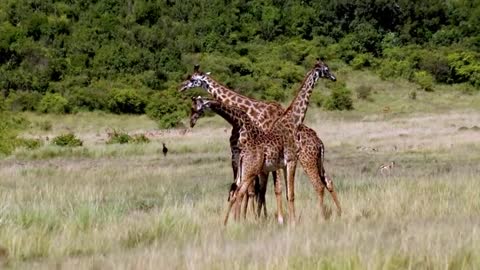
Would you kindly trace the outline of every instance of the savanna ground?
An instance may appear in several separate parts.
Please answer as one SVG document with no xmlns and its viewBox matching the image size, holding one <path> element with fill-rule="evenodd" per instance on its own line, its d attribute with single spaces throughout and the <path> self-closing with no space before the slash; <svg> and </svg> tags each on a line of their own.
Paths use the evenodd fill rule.
<svg viewBox="0 0 480 270">
<path fill-rule="evenodd" d="M 24 114 L 32 126 L 22 136 L 45 138 L 72 131 L 84 140 L 84 147 L 60 148 L 47 144 L 36 150 L 21 149 L 0 162 L 0 223 L 1 267 L 17 269 L 320 269 L 479 269 L 480 259 L 480 95 L 468 95 L 438 86 L 435 92 L 418 92 L 416 101 L 409 99 L 408 94 L 414 86 L 404 81 L 385 82 L 363 73 L 350 73 L 347 80 L 348 88 L 355 89 L 358 80 L 372 86 L 372 101 L 355 100 L 355 112 L 327 112 L 312 108 L 308 112 L 306 123 L 315 129 L 326 145 L 326 168 L 333 177 L 344 212 L 337 218 L 330 196 L 325 194 L 330 214 L 326 219 L 321 216 L 316 196 L 299 164 L 296 181 L 296 204 L 299 221 L 296 227 L 277 225 L 273 214 L 275 207 L 272 184 L 267 193 L 268 219 L 255 220 L 252 216 L 237 224 L 232 222 L 223 228 L 221 221 L 226 206 L 227 190 L 231 180 L 227 124 L 217 118 L 202 118 L 197 127 L 182 134 L 178 131 L 155 131 L 156 124 L 144 116 L 120 116 L 98 113 L 82 113 L 64 116 Z M 148 133 L 153 141 L 148 144 L 105 145 L 106 128 L 116 128 L 132 133 Z M 393 160 L 398 164 L 391 177 L 384 178 L 376 172 L 379 165 Z M 171 150 L 166 158 L 161 154 L 163 141 Z"/>
</svg>

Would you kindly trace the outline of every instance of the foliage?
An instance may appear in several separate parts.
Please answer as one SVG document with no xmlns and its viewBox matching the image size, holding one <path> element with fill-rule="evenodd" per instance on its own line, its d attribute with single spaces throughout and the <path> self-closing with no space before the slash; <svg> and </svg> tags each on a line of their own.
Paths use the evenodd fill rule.
<svg viewBox="0 0 480 270">
<path fill-rule="evenodd" d="M 66 113 L 70 111 L 69 103 L 67 99 L 57 93 L 47 93 L 40 101 L 38 105 L 38 111 L 44 113 L 54 113 L 61 114 Z"/>
<path fill-rule="evenodd" d="M 150 141 L 150 139 L 144 134 L 136 134 L 132 136 L 132 142 L 134 143 L 138 143 L 140 144 L 145 143 L 149 143 Z"/>
<path fill-rule="evenodd" d="M 401 61 L 393 60 L 385 60 L 381 62 L 381 63 L 378 71 L 380 76 L 382 79 L 395 78 L 399 77 L 402 78 L 409 79 L 412 75 L 412 63 L 407 60 L 399 60 Z"/>
<path fill-rule="evenodd" d="M 75 147 L 82 146 L 83 144 L 83 142 L 72 133 L 67 133 L 54 137 L 52 140 L 52 144 L 59 146 L 66 147 Z"/>
<path fill-rule="evenodd" d="M 332 90 L 331 94 L 327 100 L 325 101 L 324 106 L 327 110 L 352 110 L 353 108 L 353 101 L 351 97 L 351 91 L 344 85 L 346 84 L 338 83 L 338 85 L 333 89 Z"/>
<path fill-rule="evenodd" d="M 106 110 L 108 107 L 108 93 L 100 89 L 95 88 L 91 87 L 86 87 L 82 88 L 76 88 L 71 91 L 67 96 L 69 102 L 69 106 L 74 110 L 84 110 L 88 111 L 101 110 Z"/>
<path fill-rule="evenodd" d="M 19 146 L 24 147 L 30 150 L 36 149 L 42 146 L 43 145 L 43 141 L 39 139 L 18 138 L 17 138 L 17 142 L 16 143 L 17 147 Z"/>
<path fill-rule="evenodd" d="M 357 54 L 350 63 L 354 69 L 361 69 L 365 67 L 369 67 L 373 66 L 374 63 L 374 59 L 372 55 L 370 54 Z"/>
<path fill-rule="evenodd" d="M 148 105 L 147 104 L 146 112 L 149 117 L 157 121 L 160 128 L 172 128 L 177 126 L 183 118 L 187 115 L 186 113 L 189 107 L 180 97 L 175 91 L 176 90 L 171 90 L 153 95 Z"/>
<path fill-rule="evenodd" d="M 28 123 L 23 117 L 16 116 L 8 112 L 1 112 L 0 115 L 0 155 L 7 155 L 11 153 L 19 144 L 19 140 L 16 136 L 18 131 L 26 127 Z"/>
<path fill-rule="evenodd" d="M 313 91 L 313 92 L 310 99 L 310 103 L 313 104 L 318 107 L 322 107 L 323 103 L 324 104 L 326 97 L 319 91 Z"/>
<path fill-rule="evenodd" d="M 425 71 L 419 71 L 414 73 L 414 79 L 415 81 L 421 88 L 422 89 L 426 91 L 433 91 L 433 78 L 430 74 Z"/>
<path fill-rule="evenodd" d="M 115 130 L 110 134 L 109 135 L 109 140 L 105 143 L 110 144 L 119 144 L 136 143 L 140 143 L 138 144 L 145 143 L 149 143 L 150 139 L 143 134 L 136 134 L 132 136 L 131 136 L 127 133 Z"/>
<path fill-rule="evenodd" d="M 315 1 L 225 1 L 221 3 L 215 0 L 197 1 L 125 1 L 114 4 L 111 0 L 85 1 L 55 1 L 8 0 L 0 2 L 0 89 L 7 98 L 6 108 L 15 111 L 35 110 L 58 113 L 99 110 L 137 114 L 145 113 L 154 91 L 168 100 L 179 100 L 173 90 L 195 63 L 200 63 L 222 83 L 246 95 L 267 100 L 286 101 L 316 57 L 326 57 L 327 62 L 339 59 L 357 69 L 372 69 L 384 79 L 402 78 L 416 81 L 415 72 L 424 71 L 433 76 L 434 83 L 467 83 L 480 90 L 480 2 L 476 1 L 329 1 L 325 0 Z M 163 102 L 155 101 L 164 105 L 162 116 L 151 107 L 149 111 L 163 128 L 175 126 L 185 115 L 183 108 L 168 101 Z M 62 98 L 44 93 L 56 93 L 68 101 L 67 106 Z M 40 107 L 40 95 L 49 95 L 43 102 Z"/>
<path fill-rule="evenodd" d="M 41 94 L 37 92 L 25 91 L 17 91 L 15 92 L 11 92 L 7 98 L 5 102 L 8 109 L 15 112 L 24 111 L 35 111 L 37 106 L 42 98 Z"/>
<path fill-rule="evenodd" d="M 112 134 L 109 134 L 109 140 L 105 143 L 110 144 L 125 144 L 131 141 L 132 139 L 132 137 L 127 133 L 114 130 Z"/>
<path fill-rule="evenodd" d="M 110 94 L 108 100 L 108 107 L 110 111 L 116 113 L 120 113 L 141 114 L 145 112 L 145 108 L 147 103 L 147 99 L 145 94 L 141 91 L 137 91 L 133 89 L 114 89 Z"/>
</svg>

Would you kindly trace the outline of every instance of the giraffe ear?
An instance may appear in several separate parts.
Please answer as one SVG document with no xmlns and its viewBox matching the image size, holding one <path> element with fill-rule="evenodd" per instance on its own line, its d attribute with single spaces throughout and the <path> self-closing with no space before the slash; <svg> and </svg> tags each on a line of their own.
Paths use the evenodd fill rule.
<svg viewBox="0 0 480 270">
<path fill-rule="evenodd" d="M 209 75 L 211 74 L 211 72 L 207 72 L 204 74 Z"/>
</svg>

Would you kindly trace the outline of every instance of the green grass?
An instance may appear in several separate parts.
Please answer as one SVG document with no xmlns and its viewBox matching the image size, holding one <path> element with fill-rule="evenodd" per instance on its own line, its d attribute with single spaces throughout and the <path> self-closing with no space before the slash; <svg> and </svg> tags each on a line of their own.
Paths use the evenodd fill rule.
<svg viewBox="0 0 480 270">
<path fill-rule="evenodd" d="M 252 216 L 239 223 L 231 222 L 224 228 L 222 222 L 231 175 L 227 125 L 218 118 L 201 119 L 198 126 L 184 134 L 177 131 L 165 131 L 152 136 L 149 144 L 106 144 L 106 127 L 121 129 L 126 132 L 149 132 L 155 129 L 155 123 L 142 116 L 121 116 L 95 113 L 63 116 L 24 114 L 31 123 L 50 121 L 52 125 L 39 124 L 26 131 L 23 136 L 54 136 L 68 131 L 73 132 L 86 142 L 82 147 L 62 148 L 47 143 L 35 150 L 20 149 L 0 163 L 0 268 L 27 269 L 173 269 L 476 269 L 480 263 L 480 167 L 480 132 L 470 128 L 480 123 L 480 112 L 470 108 L 464 99 L 452 99 L 451 108 L 436 107 L 442 102 L 448 103 L 453 91 L 425 93 L 433 97 L 427 102 L 420 93 L 417 102 L 422 104 L 402 113 L 383 116 L 383 104 L 389 104 L 394 112 L 402 103 L 396 100 L 409 87 L 407 82 L 394 83 L 402 89 L 391 94 L 380 90 L 372 95 L 373 101 L 355 102 L 356 112 L 325 112 L 314 108 L 308 111 L 307 124 L 316 130 L 326 145 L 326 170 L 333 177 L 344 213 L 337 218 L 330 197 L 326 193 L 326 202 L 332 215 L 326 220 L 319 214 L 318 199 L 299 165 L 296 180 L 296 204 L 299 221 L 296 227 L 277 224 L 274 217 L 275 206 L 272 184 L 268 187 L 267 197 L 268 219 L 255 220 Z M 393 160 L 398 164 L 391 177 L 385 178 L 376 172 L 379 165 Z M 356 71 L 348 81 L 362 80 L 368 82 L 371 75 Z M 161 154 L 162 142 L 166 143 L 170 151 L 166 158 Z M 374 89 L 391 82 L 374 81 Z M 4 249 L 9 255 L 1 255 Z"/>
</svg>

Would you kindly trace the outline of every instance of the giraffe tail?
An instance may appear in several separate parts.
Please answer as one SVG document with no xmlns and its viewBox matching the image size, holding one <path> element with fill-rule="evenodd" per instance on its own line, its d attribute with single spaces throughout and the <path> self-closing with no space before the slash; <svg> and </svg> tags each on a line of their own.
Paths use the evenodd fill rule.
<svg viewBox="0 0 480 270">
<path fill-rule="evenodd" d="M 334 187 L 334 184 L 331 178 L 327 176 L 325 171 L 324 164 L 324 147 L 323 143 L 321 143 L 320 152 L 319 150 L 317 162 L 318 169 L 322 183 L 323 183 L 331 195 L 334 202 L 337 208 L 337 212 L 338 216 L 341 216 L 342 212 L 341 206 L 339 201 L 337 197 L 337 194 Z"/>
</svg>

